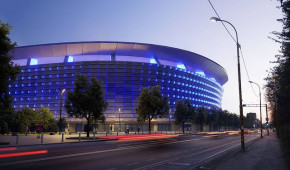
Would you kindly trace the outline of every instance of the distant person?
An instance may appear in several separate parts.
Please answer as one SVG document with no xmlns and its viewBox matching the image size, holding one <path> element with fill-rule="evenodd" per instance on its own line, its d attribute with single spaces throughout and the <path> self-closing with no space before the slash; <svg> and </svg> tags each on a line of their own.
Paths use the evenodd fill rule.
<svg viewBox="0 0 290 170">
<path fill-rule="evenodd" d="M 28 132 L 29 130 L 29 129 L 28 125 L 26 125 L 25 128 L 25 133 L 26 137 Z"/>
<path fill-rule="evenodd" d="M 139 134 L 140 131 L 140 127 L 139 126 L 137 130 Z"/>
<path fill-rule="evenodd" d="M 126 133 L 129 134 L 129 127 L 127 127 Z"/>
</svg>

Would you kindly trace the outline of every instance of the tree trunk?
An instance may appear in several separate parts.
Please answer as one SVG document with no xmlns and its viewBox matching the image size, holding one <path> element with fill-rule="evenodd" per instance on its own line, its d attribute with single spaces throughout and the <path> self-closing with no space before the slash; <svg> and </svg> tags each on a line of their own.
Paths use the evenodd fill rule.
<svg viewBox="0 0 290 170">
<path fill-rule="evenodd" d="M 184 128 L 184 123 L 185 125 L 184 121 L 182 124 L 183 130 L 183 135 L 185 133 Z"/>
<path fill-rule="evenodd" d="M 87 137 L 89 137 L 90 126 L 89 128 L 90 122 L 88 118 L 87 121 L 87 130 L 86 128 L 87 132 Z"/>
<path fill-rule="evenodd" d="M 149 117 L 149 134 L 151 134 L 151 119 Z"/>
</svg>

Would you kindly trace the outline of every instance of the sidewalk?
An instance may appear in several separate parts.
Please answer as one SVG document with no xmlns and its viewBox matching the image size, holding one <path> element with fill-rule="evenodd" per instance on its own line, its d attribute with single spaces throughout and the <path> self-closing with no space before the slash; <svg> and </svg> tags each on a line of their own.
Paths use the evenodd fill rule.
<svg viewBox="0 0 290 170">
<path fill-rule="evenodd" d="M 220 170 L 274 170 L 286 170 L 290 167 L 287 168 L 286 160 L 283 156 L 283 155 L 278 138 L 276 137 L 276 133 L 272 132 L 271 131 L 270 136 L 264 136 L 263 139 L 260 139 L 248 147 L 246 148 L 246 152 L 241 152 L 234 155 L 234 156 L 227 160 L 222 163 L 215 168 L 213 169 Z"/>
<path fill-rule="evenodd" d="M 16 144 L 17 138 L 16 136 L 10 136 L 12 135 L 6 136 L 0 136 L 0 143 L 9 143 L 4 145 L 0 145 L 0 147 L 15 146 L 35 145 L 44 144 L 53 144 L 62 143 L 62 136 L 57 133 L 54 135 L 44 134 L 43 137 L 42 144 L 41 141 L 41 137 L 38 137 L 38 135 L 30 135 L 26 136 L 22 134 L 18 136 L 18 144 Z M 93 134 L 90 134 L 90 138 L 86 138 L 86 134 L 82 132 L 80 142 L 94 141 L 114 140 L 112 139 L 105 139 L 100 137 L 107 137 L 105 136 L 112 137 L 116 137 L 117 133 L 116 132 L 105 134 L 107 133 L 103 132 L 101 133 L 97 133 L 95 136 L 95 140 L 93 138 Z M 63 144 L 64 143 L 66 143 L 79 142 L 79 134 L 74 134 L 68 135 L 70 134 L 64 134 Z M 138 135 L 143 134 L 148 134 L 148 132 L 140 133 L 131 132 L 129 135 L 130 136 Z M 123 132 L 119 132 L 118 135 L 125 135 L 127 134 Z M 174 134 L 172 133 L 165 133 L 168 134 Z M 152 134 L 156 133 L 158 132 L 154 132 Z"/>
</svg>

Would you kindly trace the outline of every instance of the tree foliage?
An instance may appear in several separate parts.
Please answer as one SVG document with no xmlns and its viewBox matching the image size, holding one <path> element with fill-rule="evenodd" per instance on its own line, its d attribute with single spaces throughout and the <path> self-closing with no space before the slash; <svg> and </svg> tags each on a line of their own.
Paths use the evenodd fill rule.
<svg viewBox="0 0 290 170">
<path fill-rule="evenodd" d="M 149 126 L 149 133 L 151 133 L 151 121 L 152 119 L 163 118 L 168 116 L 169 112 L 168 98 L 166 97 L 162 97 L 161 91 L 159 85 L 155 86 L 152 86 L 150 89 L 146 87 L 142 88 L 142 90 L 138 99 L 138 105 L 135 109 L 138 116 L 137 120 L 141 121 L 145 121 L 148 120 Z"/>
<path fill-rule="evenodd" d="M 62 119 L 58 119 L 56 122 L 58 128 L 61 127 L 61 130 L 59 131 L 63 132 L 64 130 L 62 129 L 68 128 L 68 124 L 65 118 L 61 118 Z"/>
<path fill-rule="evenodd" d="M 230 112 L 226 110 L 222 110 L 214 108 L 210 109 L 204 107 L 200 107 L 196 108 L 192 106 L 194 105 L 190 102 L 190 100 L 185 99 L 187 100 L 177 100 L 176 108 L 174 116 L 175 116 L 175 123 L 178 124 L 182 124 L 183 132 L 184 134 L 184 124 L 187 122 L 191 122 L 197 125 L 197 130 L 202 132 L 205 124 L 209 126 L 209 131 L 218 130 L 220 131 L 223 127 L 223 130 L 236 129 L 238 129 L 240 123 L 239 116 Z"/>
<path fill-rule="evenodd" d="M 194 116 L 194 112 L 195 110 L 190 101 L 191 100 L 185 99 L 187 100 L 177 100 L 176 104 L 176 108 L 174 116 L 175 118 L 175 123 L 178 124 L 182 124 L 183 133 L 185 133 L 184 130 L 185 126 L 184 126 L 186 122 L 191 122 L 193 120 Z"/>
<path fill-rule="evenodd" d="M 39 124 L 41 124 L 42 128 L 43 133 L 44 132 L 55 131 L 51 128 L 56 125 L 53 115 L 49 110 L 49 108 L 43 107 L 39 110 L 34 110 L 30 108 L 24 108 L 21 110 L 15 113 L 12 119 L 12 126 L 11 130 L 14 132 L 25 132 L 27 126 L 29 131 L 32 132 L 34 132 Z"/>
<path fill-rule="evenodd" d="M 106 109 L 108 104 L 109 103 L 105 102 L 104 95 L 104 93 L 101 82 L 95 78 L 93 78 L 89 81 L 86 75 L 77 75 L 74 87 L 74 91 L 68 91 L 67 94 L 67 98 L 65 102 L 65 107 L 68 114 L 72 117 L 81 118 L 85 118 L 87 121 L 87 127 L 91 127 L 92 120 L 95 121 L 99 121 L 103 122 L 105 121 L 105 117 L 104 112 Z M 91 129 L 92 128 L 86 128 L 87 133 L 87 137 L 89 137 L 89 133 Z"/>
<path fill-rule="evenodd" d="M 9 93 L 9 84 L 15 80 L 17 75 L 20 71 L 20 67 L 15 65 L 11 60 L 14 56 L 9 55 L 9 51 L 11 51 L 16 45 L 16 43 L 12 43 L 9 37 L 8 36 L 11 30 L 11 27 L 6 23 L 2 23 L 1 19 L 0 21 L 0 74 L 1 72 L 0 81 L 0 124 L 6 123 L 11 121 L 11 116 L 13 112 L 12 102 L 13 100 L 12 96 Z"/>
<path fill-rule="evenodd" d="M 199 107 L 196 112 L 197 115 L 196 116 L 195 122 L 198 126 L 199 125 L 200 132 L 201 131 L 203 131 L 203 127 L 206 121 L 207 116 L 208 112 L 209 111 L 205 108 L 201 107 Z"/>
<path fill-rule="evenodd" d="M 272 122 L 277 130 L 277 135 L 282 141 L 285 145 L 290 159 L 290 116 L 289 112 L 290 108 L 290 1 L 288 0 L 280 1 L 281 5 L 280 10 L 281 8 L 284 15 L 282 19 L 277 20 L 282 23 L 283 27 L 282 32 L 273 32 L 278 38 L 277 42 L 281 43 L 280 54 L 276 55 L 277 60 L 274 62 L 275 66 L 269 70 L 268 75 L 266 79 L 267 83 L 265 86 L 266 90 L 266 97 L 270 105 Z"/>
<path fill-rule="evenodd" d="M 54 123 L 55 123 L 53 115 L 49 110 L 49 108 L 45 107 L 43 107 L 38 111 L 39 115 L 39 123 L 41 123 L 43 127 L 43 131 L 49 131 L 50 129 L 51 124 Z"/>
</svg>

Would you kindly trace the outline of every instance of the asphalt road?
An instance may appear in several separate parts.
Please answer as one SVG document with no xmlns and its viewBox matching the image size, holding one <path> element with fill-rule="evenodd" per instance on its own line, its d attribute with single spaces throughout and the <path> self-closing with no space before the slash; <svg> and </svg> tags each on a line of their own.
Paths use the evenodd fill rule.
<svg viewBox="0 0 290 170">
<path fill-rule="evenodd" d="M 45 150 L 47 153 L 41 154 L 15 157 L 5 158 L 0 158 L 0 169 L 6 170 L 11 169 L 32 169 L 43 170 L 48 169 L 53 170 L 62 169 L 112 169 L 192 169 L 201 165 L 205 162 L 222 155 L 222 154 L 231 152 L 240 148 L 240 135 L 232 136 L 228 135 L 219 137 L 218 138 L 199 135 L 186 135 L 172 138 L 151 140 L 143 141 L 120 141 L 94 142 L 67 144 L 44 145 L 19 147 L 14 151 L 0 151 L 0 154 Z M 258 133 L 244 135 L 247 143 L 260 137 Z"/>
</svg>

